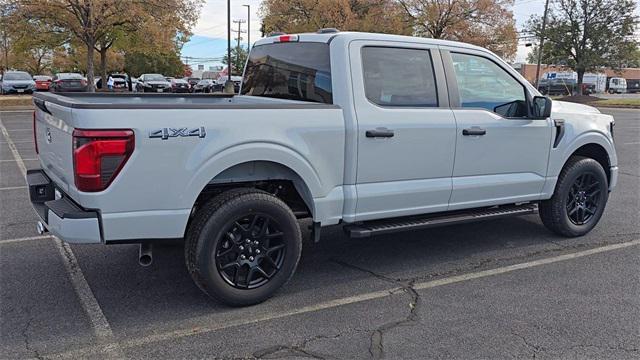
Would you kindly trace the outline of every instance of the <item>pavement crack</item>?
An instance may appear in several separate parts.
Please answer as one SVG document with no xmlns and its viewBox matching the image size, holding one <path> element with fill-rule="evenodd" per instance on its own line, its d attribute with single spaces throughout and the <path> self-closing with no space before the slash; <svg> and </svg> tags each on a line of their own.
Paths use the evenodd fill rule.
<svg viewBox="0 0 640 360">
<path fill-rule="evenodd" d="M 253 357 L 257 359 L 275 359 L 292 356 L 298 356 L 306 358 L 319 359 L 323 360 L 328 359 L 335 359 L 335 357 L 328 355 L 315 352 L 305 348 L 312 342 L 324 339 L 338 339 L 342 334 L 337 334 L 335 335 L 318 335 L 308 339 L 306 339 L 297 344 L 291 345 L 275 345 L 254 352 Z"/>
<path fill-rule="evenodd" d="M 30 315 L 29 319 L 26 324 L 21 333 L 21 334 L 23 338 L 25 349 L 33 354 L 33 356 L 37 359 L 44 359 L 44 357 L 40 354 L 38 350 L 32 346 L 29 335 L 29 331 L 32 323 L 34 319 L 34 315 Z M 30 314 L 30 309 L 26 309 L 26 313 Z"/>
<path fill-rule="evenodd" d="M 521 339 L 525 346 L 533 351 L 532 356 L 535 359 L 540 352 L 545 350 L 544 347 L 534 344 L 528 341 L 525 336 L 522 335 L 518 333 L 513 330 L 511 330 L 511 334 Z"/>
<path fill-rule="evenodd" d="M 399 286 L 401 290 L 410 297 L 409 308 L 409 312 L 406 317 L 399 320 L 388 322 L 380 326 L 372 332 L 370 338 L 369 355 L 375 359 L 385 358 L 384 337 L 386 333 L 396 328 L 404 326 L 413 326 L 420 322 L 418 310 L 421 303 L 420 296 L 413 286 L 415 281 L 411 279 L 407 281 L 396 279 L 380 274 L 368 269 L 335 259 L 330 259 L 330 261 L 342 266 L 362 272 L 366 273 L 379 279 L 393 284 Z"/>
</svg>

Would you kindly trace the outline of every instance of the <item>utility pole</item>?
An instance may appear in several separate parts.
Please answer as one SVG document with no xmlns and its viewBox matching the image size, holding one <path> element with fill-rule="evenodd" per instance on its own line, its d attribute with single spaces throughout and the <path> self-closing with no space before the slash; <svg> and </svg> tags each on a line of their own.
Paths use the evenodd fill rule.
<svg viewBox="0 0 640 360">
<path fill-rule="evenodd" d="M 538 54 L 536 71 L 535 84 L 536 89 L 538 89 L 539 80 L 541 63 L 542 57 L 546 26 L 548 9 L 549 4 L 549 0 L 546 0 L 545 3 L 542 26 L 541 30 L 540 39 L 538 50 Z"/>
<path fill-rule="evenodd" d="M 241 19 L 232 21 L 238 25 L 238 30 L 231 30 L 237 33 L 237 38 L 234 39 L 237 40 L 236 55 L 236 62 L 239 63 L 240 61 L 240 43 L 242 39 L 241 34 L 246 32 L 245 31 L 241 29 L 241 25 L 246 22 L 245 20 Z"/>
<path fill-rule="evenodd" d="M 250 5 L 244 5 L 242 6 L 247 7 L 247 42 L 248 46 L 247 47 L 247 51 L 249 52 L 251 47 L 250 34 L 250 19 L 251 15 L 250 10 Z"/>
</svg>

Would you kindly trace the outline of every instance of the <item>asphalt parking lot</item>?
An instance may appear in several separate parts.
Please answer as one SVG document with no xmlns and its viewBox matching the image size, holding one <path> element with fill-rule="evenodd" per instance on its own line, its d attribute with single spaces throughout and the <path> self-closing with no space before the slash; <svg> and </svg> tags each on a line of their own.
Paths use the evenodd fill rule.
<svg viewBox="0 0 640 360">
<path fill-rule="evenodd" d="M 358 240 L 347 239 L 339 226 L 323 231 L 320 244 L 305 243 L 301 263 L 292 281 L 274 299 L 250 308 L 227 308 L 208 299 L 192 282 L 185 268 L 181 243 L 167 243 L 154 247 L 154 264 L 144 269 L 137 264 L 138 248 L 134 245 L 100 246 L 65 245 L 50 237 L 36 235 L 35 216 L 28 199 L 22 171 L 38 166 L 32 140 L 30 111 L 0 112 L 0 358 L 260 358 L 406 358 L 501 359 L 505 358 L 598 359 L 640 359 L 640 110 L 601 109 L 616 117 L 616 137 L 620 174 L 617 190 L 611 194 L 603 219 L 593 231 L 583 238 L 567 239 L 553 235 L 544 228 L 536 215 Z"/>
</svg>

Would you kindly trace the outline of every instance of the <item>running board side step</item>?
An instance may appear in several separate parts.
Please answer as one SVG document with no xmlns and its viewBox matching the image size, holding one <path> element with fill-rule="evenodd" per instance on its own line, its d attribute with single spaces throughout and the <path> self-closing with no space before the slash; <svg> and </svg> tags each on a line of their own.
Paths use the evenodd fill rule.
<svg viewBox="0 0 640 360">
<path fill-rule="evenodd" d="M 384 234 L 442 226 L 512 216 L 535 214 L 538 209 L 537 204 L 528 203 L 520 205 L 511 205 L 451 212 L 444 214 L 434 214 L 417 217 L 407 217 L 383 220 L 378 220 L 350 225 L 346 225 L 344 229 L 348 236 L 352 238 L 364 238 Z"/>
</svg>

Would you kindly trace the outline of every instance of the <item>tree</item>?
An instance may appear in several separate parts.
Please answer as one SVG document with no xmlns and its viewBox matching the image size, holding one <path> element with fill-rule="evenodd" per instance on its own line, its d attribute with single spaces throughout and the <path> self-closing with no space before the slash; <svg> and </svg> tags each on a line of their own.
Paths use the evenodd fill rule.
<svg viewBox="0 0 640 360">
<path fill-rule="evenodd" d="M 13 30 L 15 35 L 13 43 L 12 50 L 16 59 L 13 63 L 15 68 L 28 71 L 32 74 L 40 74 L 49 69 L 52 63 L 52 59 L 55 51 L 68 41 L 68 37 L 64 34 L 59 33 L 44 24 L 20 18 L 14 24 Z"/>
<path fill-rule="evenodd" d="M 243 73 L 245 64 L 248 57 L 248 51 L 241 46 L 237 46 L 231 49 L 231 56 L 232 60 L 231 63 L 232 75 L 242 75 Z M 229 63 L 226 52 L 221 63 L 228 65 Z"/>
<path fill-rule="evenodd" d="M 170 50 L 166 50 L 162 52 L 129 52 L 125 53 L 124 66 L 125 71 L 130 75 L 136 77 L 146 73 L 158 73 L 169 76 L 182 77 L 184 72 L 184 66 L 178 54 Z"/>
<path fill-rule="evenodd" d="M 600 67 L 608 66 L 617 69 L 627 62 L 631 62 L 638 45 L 632 34 L 639 19 L 633 14 L 635 7 L 634 0 L 556 0 L 550 6 L 545 33 L 541 34 L 541 17 L 537 15 L 532 16 L 527 25 L 529 31 L 538 37 L 545 36 L 545 45 L 543 51 L 543 62 L 548 63 L 552 62 L 557 63 L 563 62 L 577 73 L 578 91 L 581 95 L 584 72 L 595 70 Z"/>
<path fill-rule="evenodd" d="M 106 54 L 112 43 L 110 36 L 122 30 L 129 32 L 151 23 L 155 29 L 165 26 L 166 31 L 161 32 L 162 36 L 170 33 L 173 38 L 180 38 L 175 34 L 179 32 L 186 33 L 195 22 L 202 0 L 51 0 L 17 0 L 23 15 L 27 18 L 39 21 L 69 33 L 86 47 L 86 67 L 90 92 L 94 90 L 94 53 L 97 47 Z M 166 36 L 155 40 L 165 40 Z"/>
<path fill-rule="evenodd" d="M 262 31 L 264 35 L 276 31 L 281 31 L 289 33 L 314 32 L 321 28 L 332 27 L 348 31 L 364 31 L 399 34 L 411 34 L 411 28 L 407 21 L 407 17 L 398 3 L 394 0 L 264 0 L 260 12 L 263 22 Z"/>
<path fill-rule="evenodd" d="M 466 42 L 487 48 L 506 58 L 510 58 L 515 54 L 517 47 L 517 35 L 514 18 L 510 8 L 513 4 L 513 0 L 398 0 L 411 18 L 416 35 L 438 39 L 442 39 Z"/>
</svg>

